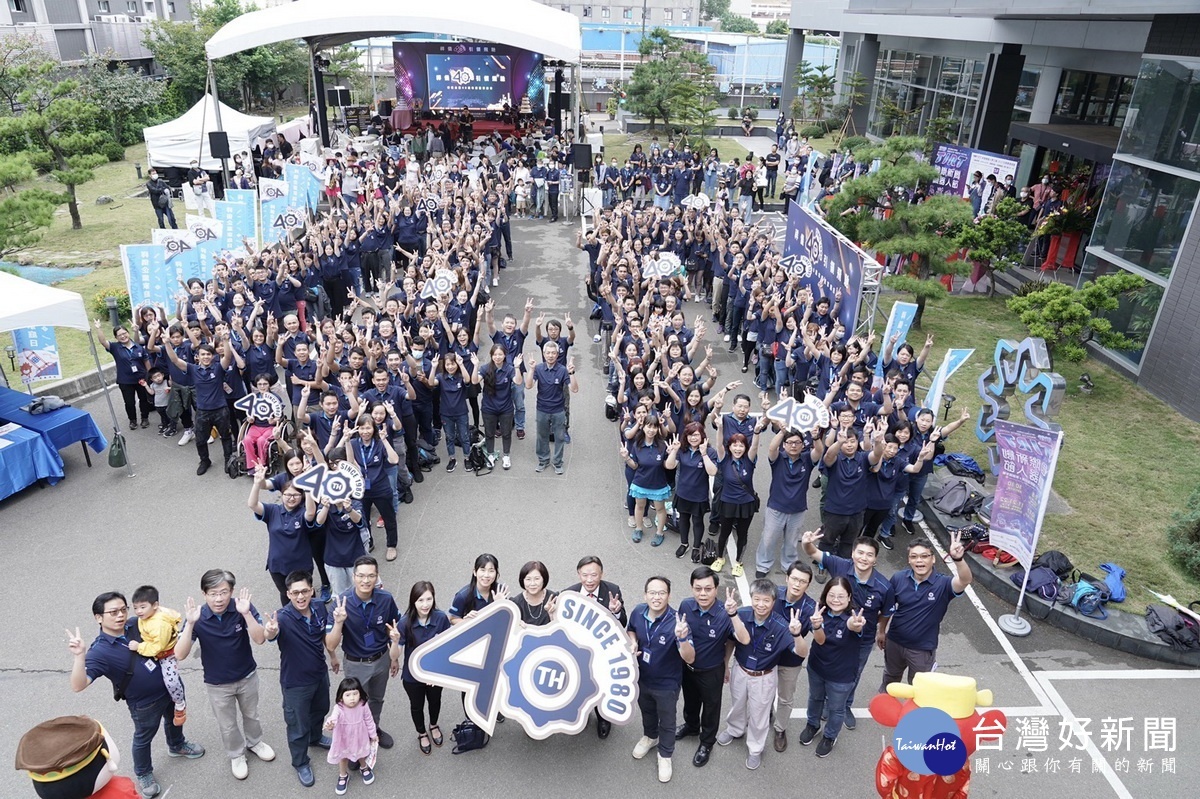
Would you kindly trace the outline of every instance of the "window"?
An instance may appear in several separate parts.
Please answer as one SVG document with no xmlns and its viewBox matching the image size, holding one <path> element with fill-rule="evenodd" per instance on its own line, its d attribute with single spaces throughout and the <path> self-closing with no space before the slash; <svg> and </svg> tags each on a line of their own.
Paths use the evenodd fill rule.
<svg viewBox="0 0 1200 799">
<path fill-rule="evenodd" d="M 668 22 L 672 21 L 673 17 L 673 10 L 669 8 L 664 8 L 664 20 Z"/>
<path fill-rule="evenodd" d="M 601 7 L 601 19 L 610 19 L 610 7 Z"/>
<path fill-rule="evenodd" d="M 135 15 L 139 15 L 139 10 L 137 0 L 127 0 L 126 6 L 126 10 L 128 14 Z"/>
<path fill-rule="evenodd" d="M 1148 280 L 1141 290 L 1121 297 L 1117 308 L 1103 314 L 1111 323 L 1114 332 L 1123 333 L 1138 343 L 1137 348 L 1127 351 L 1111 351 L 1115 356 L 1139 366 L 1144 354 L 1144 349 L 1156 318 L 1165 292 L 1165 286 Z M 1106 275 L 1130 271 L 1089 252 L 1085 257 L 1080 277 L 1080 284 Z"/>
<path fill-rule="evenodd" d="M 110 10 L 110 5 L 109 0 L 98 0 L 98 12 L 104 14 L 108 14 Z"/>
<path fill-rule="evenodd" d="M 582 16 L 586 18 L 592 17 L 592 6 L 584 6 Z"/>
<path fill-rule="evenodd" d="M 1106 251 L 1155 275 L 1170 276 L 1196 202 L 1199 186 L 1196 181 L 1116 161 L 1109 177 L 1091 240 Z"/>
<path fill-rule="evenodd" d="M 169 18 L 174 18 L 176 11 L 176 7 L 174 2 L 167 2 L 167 13 Z"/>
<path fill-rule="evenodd" d="M 628 7 L 627 7 L 623 9 L 622 14 L 623 19 L 632 20 L 633 14 L 633 9 Z"/>
<path fill-rule="evenodd" d="M 26 0 L 9 0 L 10 10 L 15 13 L 26 13 L 28 9 L 27 10 Z"/>
<path fill-rule="evenodd" d="M 1054 116 L 1066 117 L 1057 121 L 1113 126 L 1121 125 L 1127 112 L 1133 89 L 1133 79 L 1127 76 L 1103 74 L 1067 70 L 1063 73 L 1055 103 Z"/>
<path fill-rule="evenodd" d="M 689 22 L 691 18 L 691 8 L 687 9 L 683 9 L 682 14 L 682 20 L 685 22 Z"/>
</svg>

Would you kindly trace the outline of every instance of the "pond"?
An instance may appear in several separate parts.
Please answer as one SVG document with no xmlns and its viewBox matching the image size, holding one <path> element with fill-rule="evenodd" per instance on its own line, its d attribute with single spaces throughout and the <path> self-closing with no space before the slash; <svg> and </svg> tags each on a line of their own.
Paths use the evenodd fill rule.
<svg viewBox="0 0 1200 799">
<path fill-rule="evenodd" d="M 20 277 L 45 285 L 51 285 L 64 280 L 89 274 L 95 268 L 89 266 L 67 267 L 51 267 L 15 264 L 6 262 L 0 262 L 0 266 L 15 269 Z"/>
</svg>

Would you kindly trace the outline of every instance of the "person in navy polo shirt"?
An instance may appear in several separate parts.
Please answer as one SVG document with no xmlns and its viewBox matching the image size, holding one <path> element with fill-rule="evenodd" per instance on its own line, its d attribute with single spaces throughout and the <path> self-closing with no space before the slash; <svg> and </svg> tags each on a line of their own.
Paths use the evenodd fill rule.
<svg viewBox="0 0 1200 799">
<path fill-rule="evenodd" d="M 315 523 L 316 507 L 306 508 L 304 493 L 289 481 L 281 489 L 281 503 L 264 504 L 258 498 L 267 481 L 267 467 L 259 464 L 254 473 L 254 480 L 247 503 L 257 519 L 266 524 L 268 535 L 267 561 L 266 568 L 280 593 L 281 605 L 288 605 L 287 575 L 293 572 L 309 572 L 314 564 L 308 529 Z"/>
<path fill-rule="evenodd" d="M 116 365 L 116 381 L 121 391 L 130 429 L 137 427 L 139 410 L 142 428 L 149 427 L 149 415 L 153 409 L 153 403 L 144 384 L 148 370 L 148 354 L 145 348 L 133 340 L 125 327 L 116 327 L 113 331 L 117 342 L 109 342 L 104 334 L 99 320 L 95 320 L 94 324 L 99 342 L 112 356 Z"/>
<path fill-rule="evenodd" d="M 940 626 L 950 602 L 963 593 L 973 580 L 972 572 L 965 562 L 965 552 L 960 533 L 953 532 L 948 553 L 954 573 L 953 577 L 936 571 L 934 548 L 927 539 L 915 539 L 907 547 L 909 568 L 895 573 L 890 581 L 896 602 L 889 623 L 881 622 L 876 635 L 876 644 L 884 650 L 885 663 L 880 692 L 884 692 L 890 683 L 901 681 L 907 668 L 909 683 L 915 673 L 932 671 L 935 665 Z"/>
<path fill-rule="evenodd" d="M 852 430 L 842 429 L 830 434 L 827 441 L 828 449 L 822 459 L 828 484 L 822 514 L 824 536 L 820 548 L 846 558 L 851 552 L 851 541 L 861 533 L 863 515 L 866 504 L 866 483 L 870 478 L 870 470 L 882 459 L 885 442 L 886 420 L 868 422 L 863 434 L 874 443 L 871 452 L 861 451 L 859 440 Z"/>
<path fill-rule="evenodd" d="M 105 592 L 95 598 L 91 609 L 99 629 L 96 639 L 86 648 L 78 627 L 73 634 L 68 630 L 68 649 L 73 657 L 70 682 L 73 692 L 81 692 L 101 677 L 107 677 L 114 687 L 114 697 L 125 700 L 134 728 L 132 751 L 135 778 L 140 794 L 147 799 L 158 795 L 161 790 L 154 776 L 150 746 L 160 725 L 164 730 L 171 756 L 195 759 L 205 755 L 204 747 L 187 741 L 182 727 L 173 725 L 174 705 L 154 660 L 137 655 L 136 647 L 141 638 L 136 619 L 129 619 L 129 608 L 125 596 L 118 592 Z"/>
<path fill-rule="evenodd" d="M 844 577 L 851 582 L 854 606 L 863 610 L 865 622 L 857 658 L 858 666 L 853 685 L 846 699 L 845 728 L 855 730 L 856 721 L 851 711 L 857 686 L 875 643 L 875 636 L 880 624 L 886 624 L 895 603 L 895 593 L 889 580 L 875 570 L 879 547 L 878 540 L 868 536 L 856 538 L 850 560 L 817 549 L 822 534 L 818 532 L 806 532 L 802 539 L 805 552 L 816 563 L 820 565 L 833 577 Z"/>
<path fill-rule="evenodd" d="M 665 783 L 671 780 L 676 730 L 676 708 L 681 688 L 684 665 L 695 662 L 694 637 L 685 619 L 679 617 L 669 604 L 670 582 L 666 577 L 657 576 L 647 579 L 645 586 L 645 602 L 635 607 L 629 617 L 627 631 L 639 664 L 639 690 L 638 703 L 642 716 L 643 735 L 632 751 L 634 759 L 643 759 L 656 745 L 658 756 L 658 780 Z"/>
<path fill-rule="evenodd" d="M 819 463 L 825 452 L 825 444 L 820 436 L 814 437 L 796 429 L 782 428 L 769 443 L 768 456 L 771 469 L 771 483 L 764 513 L 764 525 L 761 539 L 755 555 L 757 578 L 767 577 L 777 560 L 783 567 L 799 559 L 798 545 L 807 504 L 807 493 L 812 466 Z"/>
<path fill-rule="evenodd" d="M 573 393 L 578 393 L 578 384 L 575 378 L 575 365 L 569 357 L 565 365 L 559 361 L 559 346 L 553 340 L 547 340 L 543 347 L 544 363 L 537 363 L 533 356 L 526 359 L 525 389 L 533 389 L 537 384 L 537 437 L 535 451 L 538 461 L 535 471 L 541 473 L 552 463 L 556 474 L 563 475 L 566 422 L 566 394 L 568 389 Z M 550 442 L 552 436 L 554 441 L 553 457 L 551 457 Z"/>
<path fill-rule="evenodd" d="M 188 373 L 192 380 L 195 393 L 196 412 L 194 424 L 196 432 L 195 443 L 200 461 L 196 475 L 203 475 L 212 466 L 209 458 L 208 439 L 209 431 L 215 427 L 221 440 L 223 455 L 223 464 L 228 463 L 234 452 L 230 415 L 225 393 L 225 371 L 234 362 L 239 369 L 244 369 L 245 363 L 237 349 L 227 339 L 222 342 L 222 353 L 218 362 L 215 348 L 206 344 L 201 344 L 195 349 L 197 363 L 187 363 L 180 359 L 172 347 L 165 348 L 165 352 L 175 367 Z"/>
<path fill-rule="evenodd" d="M 681 601 L 678 613 L 692 633 L 695 661 L 685 666 L 682 683 L 684 701 L 683 722 L 676 731 L 676 740 L 698 735 L 700 742 L 692 761 L 694 766 L 702 767 L 709 761 L 716 740 L 720 717 L 722 693 L 728 660 L 727 647 L 733 640 L 743 644 L 750 642 L 749 633 L 738 613 L 739 605 L 732 589 L 726 589 L 726 598 L 723 608 L 717 604 L 719 576 L 708 566 L 699 566 L 691 572 L 690 581 L 694 596 Z"/>
<path fill-rule="evenodd" d="M 344 656 L 344 676 L 357 678 L 367 691 L 370 709 L 377 728 L 380 747 L 387 749 L 394 745 L 393 737 L 378 727 L 385 698 L 388 678 L 396 676 L 401 668 L 398 657 L 387 657 L 390 638 L 388 627 L 399 619 L 399 612 L 391 593 L 376 588 L 379 576 L 378 561 L 370 556 L 362 556 L 356 561 L 353 568 L 354 588 L 336 597 L 331 617 L 326 626 L 325 647 L 332 652 L 340 645 Z"/>
<path fill-rule="evenodd" d="M 794 610 L 801 623 L 801 636 L 811 632 L 810 618 L 817 608 L 816 602 L 806 594 L 813 577 L 811 569 L 804 561 L 798 560 L 787 566 L 785 585 L 778 587 L 773 613 L 789 624 Z M 792 713 L 796 685 L 805 659 L 788 650 L 781 658 L 777 667 L 776 709 L 773 726 L 774 734 L 773 748 L 778 752 L 787 751 L 787 729 Z"/>
<path fill-rule="evenodd" d="M 807 712 L 807 724 L 799 739 L 801 745 L 810 746 L 820 729 L 820 720 L 824 714 L 828 717 L 816 754 L 821 759 L 831 752 L 843 724 L 846 710 L 846 697 L 853 687 L 857 658 L 865 624 L 865 610 L 853 606 L 853 591 L 849 580 L 844 577 L 834 577 L 825 585 L 817 612 L 810 619 L 814 641 L 808 666 L 809 680 L 809 698 Z"/>
<path fill-rule="evenodd" d="M 340 664 L 335 652 L 328 652 L 328 665 L 324 645 L 328 614 L 323 604 L 314 602 L 312 574 L 307 571 L 294 571 L 286 576 L 285 585 L 289 602 L 266 619 L 264 625 L 265 640 L 277 642 L 280 655 L 280 682 L 283 698 L 283 709 L 292 764 L 302 785 L 309 788 L 315 784 L 308 749 L 313 746 L 328 750 L 332 741 L 322 733 L 324 718 L 330 708 L 328 668 L 338 671 Z"/>
<path fill-rule="evenodd" d="M 227 570 L 213 569 L 202 574 L 200 585 L 206 603 L 199 607 L 191 596 L 185 606 L 186 623 L 176 645 L 177 659 L 181 662 L 187 659 L 195 642 L 201 644 L 201 658 L 205 685 L 226 752 L 230 758 L 233 776 L 241 781 L 249 775 L 245 754 L 247 748 L 264 762 L 275 758 L 274 750 L 262 739 L 262 728 L 258 715 L 259 681 L 250 642 L 261 644 L 266 640 L 260 616 L 252 604 L 250 590 L 243 587 L 234 601 L 235 576 Z"/>
<path fill-rule="evenodd" d="M 414 583 L 410 590 L 408 607 L 400 621 L 389 629 L 392 651 L 397 654 L 400 647 L 404 648 L 402 683 L 410 701 L 411 716 L 418 735 L 418 745 L 423 754 L 431 754 L 430 744 L 441 747 L 445 739 L 438 724 L 441 708 L 443 688 L 422 683 L 411 673 L 410 664 L 412 652 L 435 636 L 450 629 L 451 625 L 446 613 L 437 608 L 435 588 L 431 582 L 421 580 Z M 427 728 L 425 711 L 427 704 L 429 723 Z"/>
<path fill-rule="evenodd" d="M 770 579 L 756 579 L 750 586 L 751 606 L 737 611 L 749 634 L 747 642 L 738 641 L 734 649 L 735 667 L 730 670 L 731 707 L 726 719 L 726 728 L 718 734 L 716 741 L 720 746 L 728 746 L 737 738 L 746 737 L 748 752 L 746 767 L 753 770 L 759 767 L 770 724 L 770 714 L 777 692 L 777 667 L 787 650 L 802 658 L 808 653 L 809 644 L 803 633 L 802 621 L 795 610 L 787 621 L 774 613 L 778 589 Z"/>
</svg>

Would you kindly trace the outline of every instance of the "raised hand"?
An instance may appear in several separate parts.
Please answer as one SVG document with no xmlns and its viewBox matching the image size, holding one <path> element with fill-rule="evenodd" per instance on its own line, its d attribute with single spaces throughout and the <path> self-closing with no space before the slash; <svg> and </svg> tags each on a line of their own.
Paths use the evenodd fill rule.
<svg viewBox="0 0 1200 799">
<path fill-rule="evenodd" d="M 614 593 L 610 598 L 608 605 L 609 611 L 615 615 L 619 615 L 622 605 L 620 594 Z"/>
<path fill-rule="evenodd" d="M 190 597 L 185 601 L 184 614 L 187 621 L 194 624 L 199 620 L 201 612 L 200 606 L 195 602 L 194 598 Z"/>
<path fill-rule="evenodd" d="M 268 637 L 275 636 L 278 632 L 279 628 L 277 612 L 272 612 L 266 619 L 264 625 L 264 630 Z"/>
<path fill-rule="evenodd" d="M 798 636 L 803 632 L 802 621 L 799 616 L 799 611 L 794 608 L 790 610 L 790 616 L 788 628 L 790 633 L 794 636 Z"/>
<path fill-rule="evenodd" d="M 675 635 L 677 640 L 683 641 L 690 637 L 691 633 L 690 629 L 685 618 L 680 616 L 677 624 L 675 628 Z"/>
<path fill-rule="evenodd" d="M 386 625 L 391 642 L 395 644 L 399 644 L 401 639 L 398 623 L 396 622 L 388 622 Z"/>
<path fill-rule="evenodd" d="M 727 597 L 725 603 L 725 609 L 727 613 L 732 616 L 737 612 L 740 606 L 734 589 L 730 587 L 726 591 Z"/>
<path fill-rule="evenodd" d="M 949 549 L 949 553 L 952 558 L 961 560 L 965 554 L 965 548 L 961 539 L 961 531 L 956 531 L 951 534 L 951 541 Z"/>
<path fill-rule="evenodd" d="M 86 649 L 78 627 L 73 632 L 69 629 L 65 630 L 68 637 L 68 649 L 72 655 L 76 656 L 83 655 Z"/>
<path fill-rule="evenodd" d="M 847 627 L 852 631 L 857 633 L 862 631 L 865 625 L 866 620 L 862 609 L 853 612 L 847 622 Z"/>
<path fill-rule="evenodd" d="M 806 531 L 801 535 L 801 544 L 816 544 L 823 538 L 823 533 L 819 530 L 813 530 L 811 531 Z"/>
<path fill-rule="evenodd" d="M 335 622 L 344 622 L 347 617 L 347 613 L 346 606 L 348 597 L 344 596 L 340 596 L 335 602 L 333 610 L 333 617 Z"/>
<path fill-rule="evenodd" d="M 251 591 L 247 588 L 242 588 L 239 592 L 235 602 L 235 607 L 238 613 L 243 615 L 250 612 L 251 606 Z"/>
<path fill-rule="evenodd" d="M 260 464 L 256 466 L 254 473 L 254 480 L 257 485 L 261 485 L 265 483 L 267 476 L 267 468 L 265 464 Z"/>
<path fill-rule="evenodd" d="M 825 610 L 825 606 L 819 606 L 817 610 L 810 618 L 810 622 L 813 629 L 821 629 L 823 626 L 823 618 Z"/>
</svg>

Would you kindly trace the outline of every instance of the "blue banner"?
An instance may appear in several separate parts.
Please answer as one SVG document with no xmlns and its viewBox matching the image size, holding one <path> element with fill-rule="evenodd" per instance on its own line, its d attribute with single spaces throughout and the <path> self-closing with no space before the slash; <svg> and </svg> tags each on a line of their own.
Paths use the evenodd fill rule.
<svg viewBox="0 0 1200 799">
<path fill-rule="evenodd" d="M 887 347 L 893 336 L 898 337 L 892 348 L 893 355 L 898 348 L 905 343 L 906 337 L 912 326 L 918 307 L 915 303 L 901 302 L 897 301 L 892 307 L 883 339 L 883 348 Z M 881 379 L 884 375 L 884 363 L 882 357 L 877 359 L 875 375 Z"/>
<path fill-rule="evenodd" d="M 299 206 L 302 197 L 309 210 L 316 211 L 323 186 L 321 181 L 308 166 L 301 164 L 289 164 L 284 164 L 284 176 L 289 188 L 289 194 L 292 206 Z"/>
<path fill-rule="evenodd" d="M 791 275 L 800 275 L 802 286 L 811 289 L 815 302 L 827 296 L 832 304 L 837 292 L 841 292 L 838 320 L 845 329 L 846 340 L 854 333 L 863 280 L 863 257 L 856 248 L 812 213 L 793 203 L 789 209 L 787 230 L 781 262 Z"/>
<path fill-rule="evenodd" d="M 286 228 L 275 223 L 284 213 L 290 204 L 289 199 L 292 195 L 292 186 L 286 181 L 265 178 L 260 181 L 259 192 L 263 230 L 263 245 L 267 246 L 275 243 L 286 237 Z"/>
<path fill-rule="evenodd" d="M 223 223 L 223 236 L 221 242 L 223 249 L 232 250 L 244 248 L 242 238 L 248 238 L 257 245 L 259 241 L 257 215 L 257 193 L 252 190 L 227 190 L 223 201 L 216 201 L 216 218 Z"/>
<path fill-rule="evenodd" d="M 180 287 L 178 281 L 181 277 L 166 260 L 166 250 L 162 245 L 143 244 L 141 245 L 121 245 L 120 250 L 132 307 L 147 304 L 161 304 L 169 309 L 175 307 L 175 296 Z"/>
<path fill-rule="evenodd" d="M 188 229 L 152 229 L 152 243 L 163 247 L 165 251 L 165 260 L 183 282 L 196 276 L 206 281 L 208 277 L 202 275 L 199 252 L 195 238 Z M 210 267 L 209 278 L 212 271 Z"/>
<path fill-rule="evenodd" d="M 19 328 L 12 330 L 13 344 L 17 352 L 17 362 L 22 382 L 26 384 L 44 380 L 56 380 L 62 377 L 55 331 L 52 326 L 38 326 L 27 328 Z"/>
<path fill-rule="evenodd" d="M 923 407 L 931 409 L 936 413 L 941 401 L 947 381 L 966 361 L 973 353 L 975 349 L 950 349 L 946 353 L 943 361 L 935 375 L 925 401 Z"/>
<path fill-rule="evenodd" d="M 995 422 L 995 438 L 1001 468 L 997 479 L 990 525 L 990 542 L 1015 557 L 1028 571 L 1031 567 L 1055 471 L 1062 433 L 1000 420 Z"/>
<path fill-rule="evenodd" d="M 194 216 L 189 214 L 186 218 L 187 229 L 196 242 L 197 256 L 199 267 L 199 277 L 206 282 L 212 278 L 215 264 L 217 258 L 223 250 L 223 225 L 218 220 L 200 216 Z"/>
</svg>

